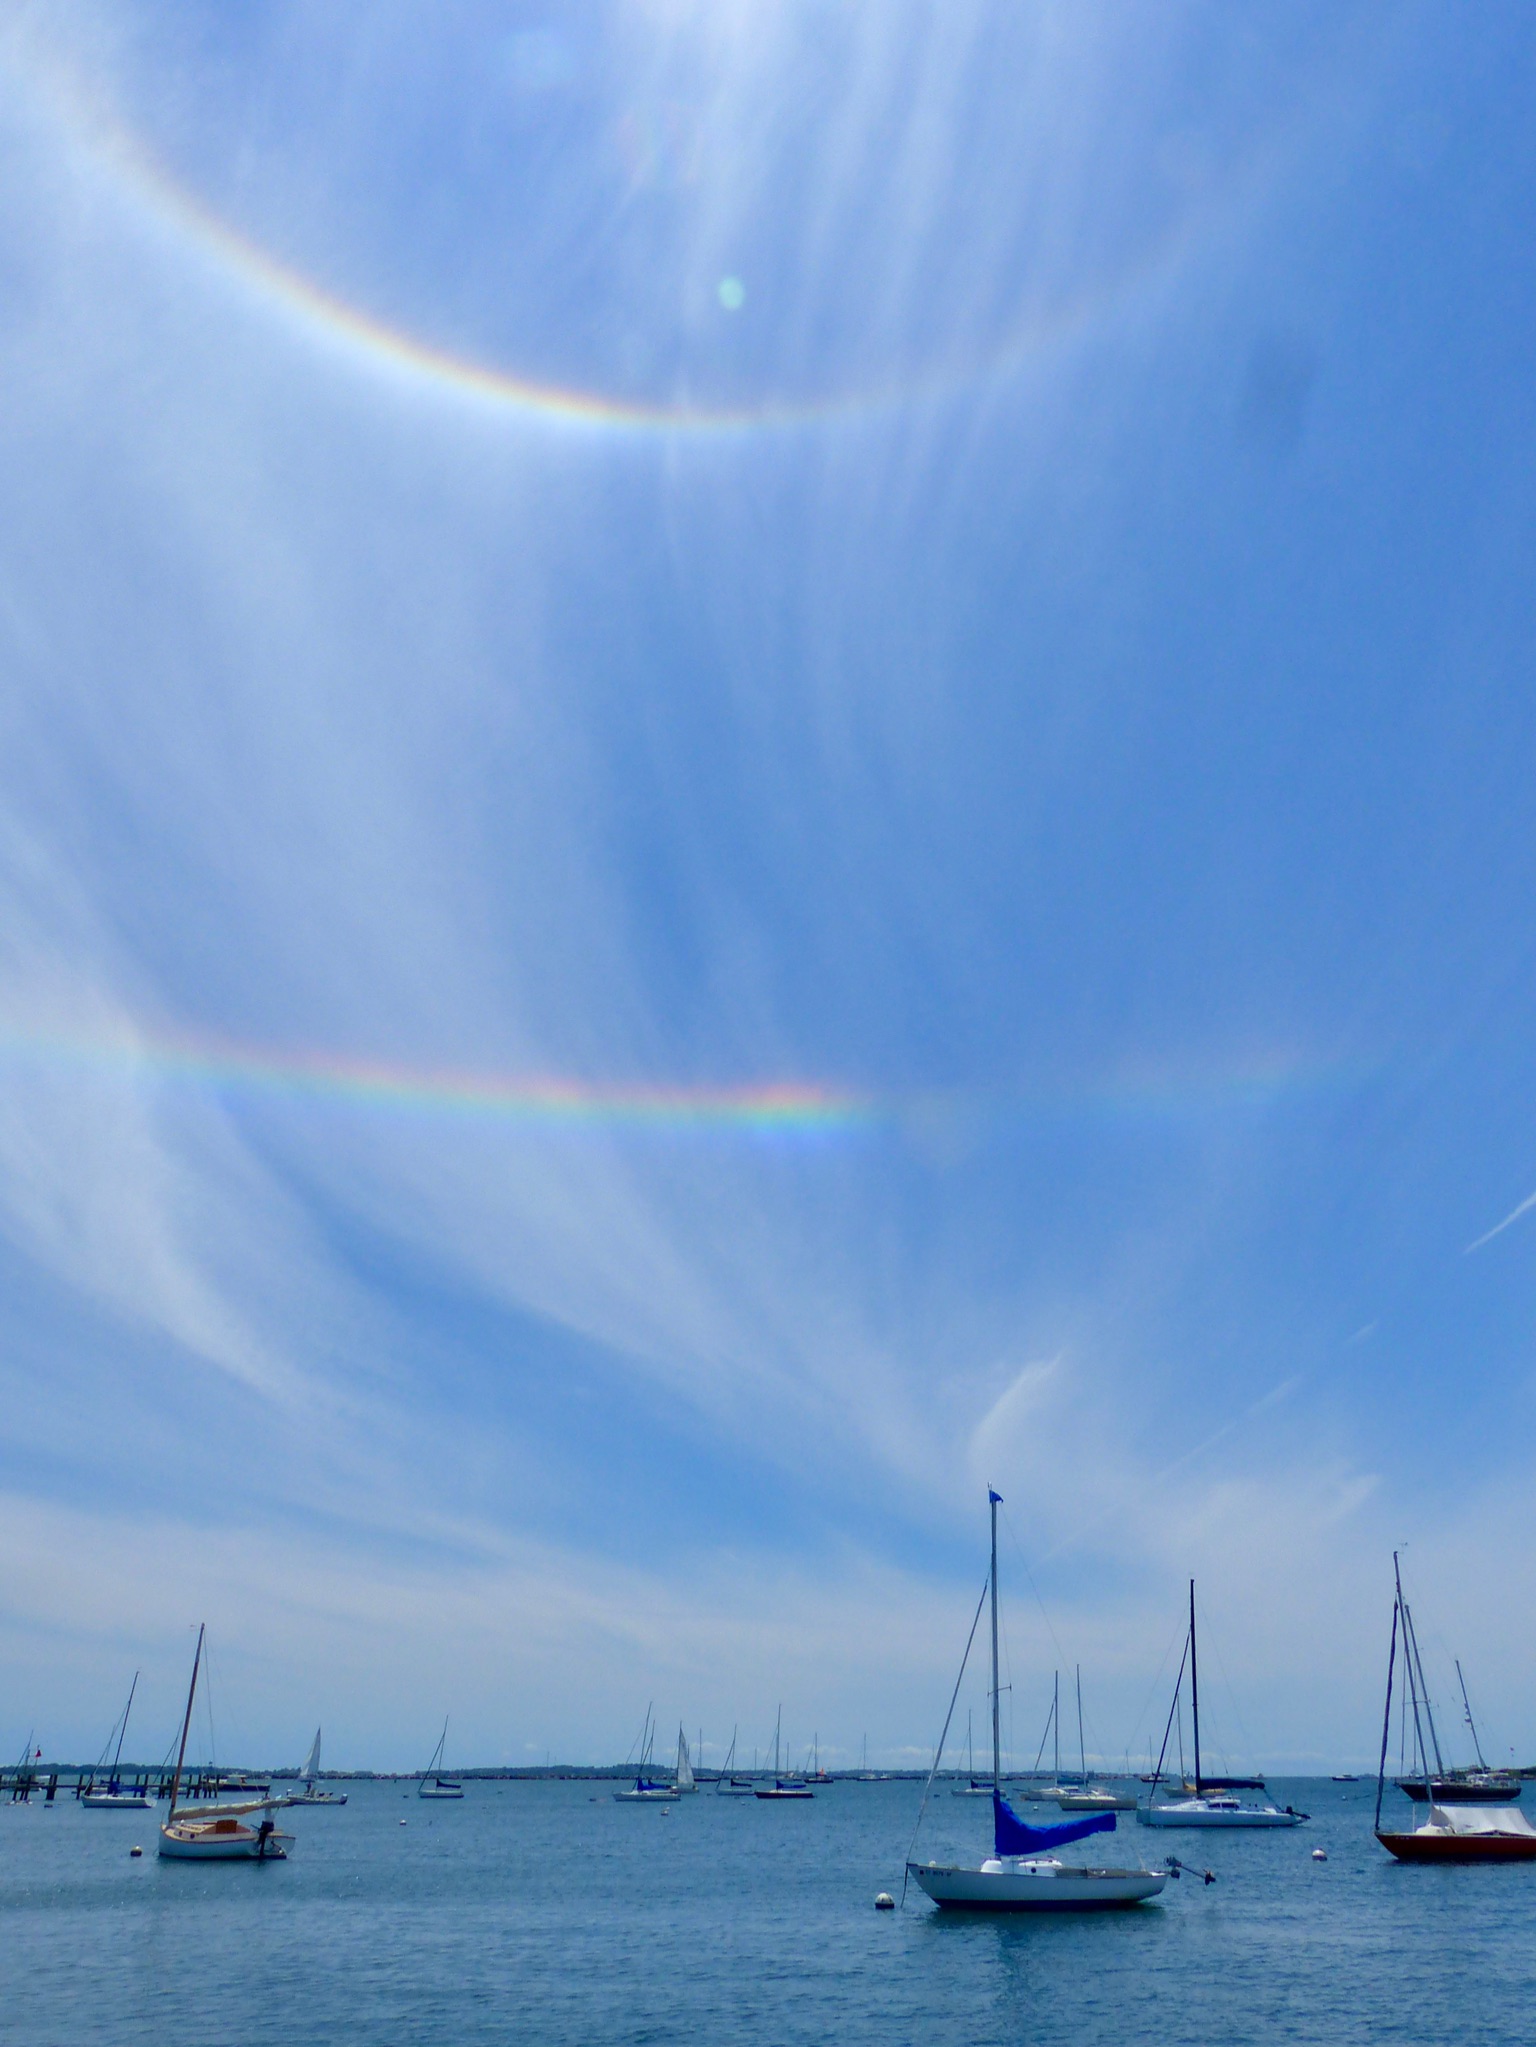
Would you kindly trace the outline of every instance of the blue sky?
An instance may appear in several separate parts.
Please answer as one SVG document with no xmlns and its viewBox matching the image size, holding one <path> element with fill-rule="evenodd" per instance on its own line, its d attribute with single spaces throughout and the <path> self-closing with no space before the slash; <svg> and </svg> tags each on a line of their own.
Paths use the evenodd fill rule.
<svg viewBox="0 0 1536 2047">
<path fill-rule="evenodd" d="M 463 1758 L 622 1754 L 645 1711 L 766 1740 L 780 1698 L 797 1737 L 898 1758 L 932 1740 L 981 1566 L 988 1481 L 1008 1497 L 1019 1725 L 1043 1715 L 1053 1665 L 1081 1662 L 1104 1752 L 1145 1745 L 1191 1572 L 1233 1685 L 1228 1743 L 1273 1767 L 1370 1755 L 1394 1544 L 1405 1544 L 1433 1655 L 1461 1654 L 1495 1745 L 1533 1755 L 1532 1658 L 1506 1626 L 1531 1589 L 1532 1213 L 1478 1244 L 1536 1188 L 1529 1096 L 1532 702 L 1532 41 L 1520 9 L 953 4 L 191 5 L 76 0 L 10 11 L 0 42 L 0 996 L 1 1750 L 35 1725 L 58 1753 L 92 1753 L 139 1664 L 146 1720 L 170 1723 L 195 1619 L 214 1629 L 230 1740 L 297 1757 L 318 1717 L 336 1762 L 410 1765 L 450 1711 Z M 858 1111 L 757 1121 L 614 1114 L 628 1093 L 782 1087 Z M 496 1091 L 554 1080 L 587 1099 L 582 1116 L 508 1117 Z M 303 1084 L 370 1068 L 386 1085 Z"/>
</svg>

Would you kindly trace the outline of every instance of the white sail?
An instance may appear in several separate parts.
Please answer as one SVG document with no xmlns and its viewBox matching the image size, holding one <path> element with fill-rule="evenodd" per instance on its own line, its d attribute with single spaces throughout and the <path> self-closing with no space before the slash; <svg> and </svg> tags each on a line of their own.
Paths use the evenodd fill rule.
<svg viewBox="0 0 1536 2047">
<path fill-rule="evenodd" d="M 316 1735 L 308 1755 L 299 1772 L 300 1780 L 313 1785 L 320 1775 L 321 1729 L 317 1727 Z"/>
<path fill-rule="evenodd" d="M 686 1736 L 680 1726 L 676 1773 L 676 1789 L 679 1793 L 694 1790 L 696 1786 Z"/>
</svg>

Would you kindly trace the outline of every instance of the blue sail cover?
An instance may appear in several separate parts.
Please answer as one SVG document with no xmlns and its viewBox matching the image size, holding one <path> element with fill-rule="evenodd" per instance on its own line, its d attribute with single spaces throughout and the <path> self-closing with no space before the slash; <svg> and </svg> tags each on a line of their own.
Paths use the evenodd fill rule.
<svg viewBox="0 0 1536 2047">
<path fill-rule="evenodd" d="M 995 1854 L 999 1857 L 1029 1855 L 1042 1852 L 1102 1831 L 1115 1831 L 1116 1821 L 1114 1812 L 1092 1815 L 1079 1820 L 1043 1827 L 1033 1827 L 1021 1821 L 1006 1800 L 994 1791 Z"/>
</svg>

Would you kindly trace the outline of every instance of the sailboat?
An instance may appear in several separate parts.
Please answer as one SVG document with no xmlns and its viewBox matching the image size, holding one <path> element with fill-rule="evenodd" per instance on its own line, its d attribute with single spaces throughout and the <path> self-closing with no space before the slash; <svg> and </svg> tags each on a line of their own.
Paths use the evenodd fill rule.
<svg viewBox="0 0 1536 2047">
<path fill-rule="evenodd" d="M 165 1859 L 270 1861 L 285 1859 L 294 1837 L 279 1831 L 269 1814 L 290 1802 L 286 1797 L 258 1799 L 237 1804 L 209 1805 L 183 1813 L 177 1807 L 205 1634 L 205 1625 L 200 1625 L 185 1715 L 171 1789 L 168 1816 L 160 1828 L 158 1854 Z M 255 1828 L 245 1823 L 259 1812 L 264 1816 Z"/>
<path fill-rule="evenodd" d="M 459 1781 L 450 1779 L 442 1774 L 448 1719 L 445 1715 L 443 1731 L 418 1785 L 418 1797 L 422 1799 L 447 1800 L 461 1800 L 464 1796 L 463 1786 Z"/>
<path fill-rule="evenodd" d="M 1079 1664 L 1075 1670 L 1080 1759 L 1080 1769 L 1077 1784 L 1059 1786 L 1056 1802 L 1060 1809 L 1066 1812 L 1136 1810 L 1137 1799 L 1132 1795 L 1120 1792 L 1108 1785 L 1092 1782 L 1087 1772 L 1082 1701 L 1081 1672 Z"/>
<path fill-rule="evenodd" d="M 680 1723 L 674 1786 L 675 1793 L 679 1795 L 696 1792 L 698 1788 L 691 1762 L 690 1754 L 684 1731 Z"/>
<path fill-rule="evenodd" d="M 88 1808 L 99 1810 L 149 1809 L 153 1803 L 145 1786 L 141 1784 L 124 1789 L 119 1774 L 122 1749 L 139 1673 L 135 1672 L 123 1713 L 115 1728 L 116 1745 L 106 1783 L 99 1787 L 92 1778 L 91 1786 L 81 1794 L 81 1804 Z M 105 1751 L 99 1767 L 105 1764 Z"/>
<path fill-rule="evenodd" d="M 1403 1602 L 1404 1660 L 1409 1692 L 1428 1729 L 1428 1746 L 1418 1742 L 1414 1769 L 1393 1780 L 1415 1802 L 1442 1805 L 1479 1803 L 1509 1805 L 1521 1798 L 1522 1780 L 1512 1772 L 1490 1768 L 1483 1756 L 1458 1658 L 1455 1664 L 1466 1723 L 1472 1738 L 1477 1766 L 1448 1767 L 1444 1765 L 1411 1615 Z M 1433 1752 L 1433 1768 L 1428 1757 Z"/>
<path fill-rule="evenodd" d="M 317 1786 L 320 1774 L 321 1730 L 318 1726 L 312 1746 L 299 1772 L 299 1777 L 304 1786 L 303 1791 L 290 1797 L 290 1803 L 311 1806 L 341 1806 L 347 1804 L 347 1794 L 323 1790 Z"/>
<path fill-rule="evenodd" d="M 1412 1617 L 1402 1591 L 1399 1558 L 1394 1552 L 1395 1596 L 1374 1825 L 1377 1840 L 1402 1861 L 1471 1863 L 1536 1860 L 1536 1830 L 1518 1806 L 1493 1807 L 1442 1801 L 1430 1793 L 1428 1819 L 1410 1830 L 1383 1829 L 1381 1820 L 1398 1643 L 1401 1638 L 1406 1681 L 1405 1714 L 1411 1708 L 1420 1790 L 1444 1777 Z M 1428 1762 L 1432 1750 L 1437 1772 L 1432 1776 Z"/>
<path fill-rule="evenodd" d="M 802 1801 L 814 1798 L 814 1793 L 803 1777 L 780 1774 L 780 1735 L 782 1708 L 780 1704 L 776 1721 L 773 1783 L 769 1786 L 754 1786 L 755 1796 L 761 1800 L 788 1800 Z"/>
<path fill-rule="evenodd" d="M 675 1796 L 675 1786 L 647 1776 L 655 1732 L 652 1722 L 652 1708 L 648 1707 L 640 1744 L 640 1755 L 635 1785 L 630 1789 L 613 1793 L 616 1802 L 653 1802 L 669 1801 Z M 680 1729 L 680 1756 L 682 1738 Z"/>
<path fill-rule="evenodd" d="M 1147 1805 L 1138 1808 L 1138 1819 L 1144 1825 L 1168 1828 L 1275 1828 L 1299 1825 L 1309 1817 L 1288 1807 L 1282 1810 L 1270 1803 L 1244 1803 L 1236 1794 L 1241 1789 L 1262 1789 L 1262 1779 L 1211 1778 L 1203 1774 L 1200 1739 L 1194 1579 L 1190 1581 L 1189 1628 L 1164 1738 Z M 1183 1786 L 1185 1797 L 1158 1803 L 1157 1789 L 1180 1695 L 1186 1663 L 1190 1673 L 1194 1750 L 1194 1779 Z"/>
<path fill-rule="evenodd" d="M 736 1776 L 734 1772 L 734 1763 L 737 1741 L 737 1729 L 733 1727 L 732 1742 L 722 1770 L 716 1781 L 715 1790 L 717 1795 L 736 1796 L 753 1796 L 755 1787 L 750 1779 Z"/>
<path fill-rule="evenodd" d="M 999 1701 L 997 1535 L 997 1509 L 1002 1497 L 989 1488 L 991 1523 L 990 1601 L 991 1619 L 992 1784 L 994 1855 L 974 1867 L 907 1862 L 907 1872 L 939 1907 L 1002 1910 L 1075 1910 L 1129 1906 L 1159 1895 L 1169 1878 L 1166 1871 L 1101 1867 L 1063 1863 L 1053 1850 L 1117 1826 L 1112 1812 L 1038 1829 L 1022 1822 L 1002 1794 Z"/>
<path fill-rule="evenodd" d="M 967 1727 L 967 1780 L 965 1784 L 952 1786 L 951 1796 L 968 1797 L 991 1796 L 992 1784 L 978 1781 L 975 1775 L 972 1732 L 972 1715 L 968 1708 Z"/>
</svg>

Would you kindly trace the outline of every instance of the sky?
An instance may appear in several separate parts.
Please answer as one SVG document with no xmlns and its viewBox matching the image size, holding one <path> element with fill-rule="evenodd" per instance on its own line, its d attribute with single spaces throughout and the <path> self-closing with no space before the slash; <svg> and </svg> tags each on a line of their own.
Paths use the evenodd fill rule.
<svg viewBox="0 0 1536 2047">
<path fill-rule="evenodd" d="M 1160 1734 L 1195 1577 L 1216 1753 L 1277 1771 L 1374 1764 L 1397 1547 L 1445 1725 L 1459 1656 L 1487 1751 L 1536 1761 L 1532 1444 L 1536 1139 L 1531 1123 L 1533 950 L 1536 45 L 1521 7 L 859 0 L 374 0 L 9 0 L 0 30 L 0 1754 L 96 1755 L 138 1669 L 133 1745 L 158 1758 L 174 1732 L 197 1622 L 209 1622 L 217 1752 L 296 1762 L 318 1720 L 334 1765 L 419 1768 L 448 1714 L 450 1764 L 622 1758 L 649 1709 L 722 1747 L 818 1742 L 825 1761 L 929 1757 L 986 1566 L 988 1484 L 1002 1492 L 1008 1741 L 1030 1760 L 1058 1671 L 1082 1670 L 1089 1751 L 1121 1758 Z M 958 1710 L 983 1723 L 985 1672 L 969 1671 Z"/>
</svg>

